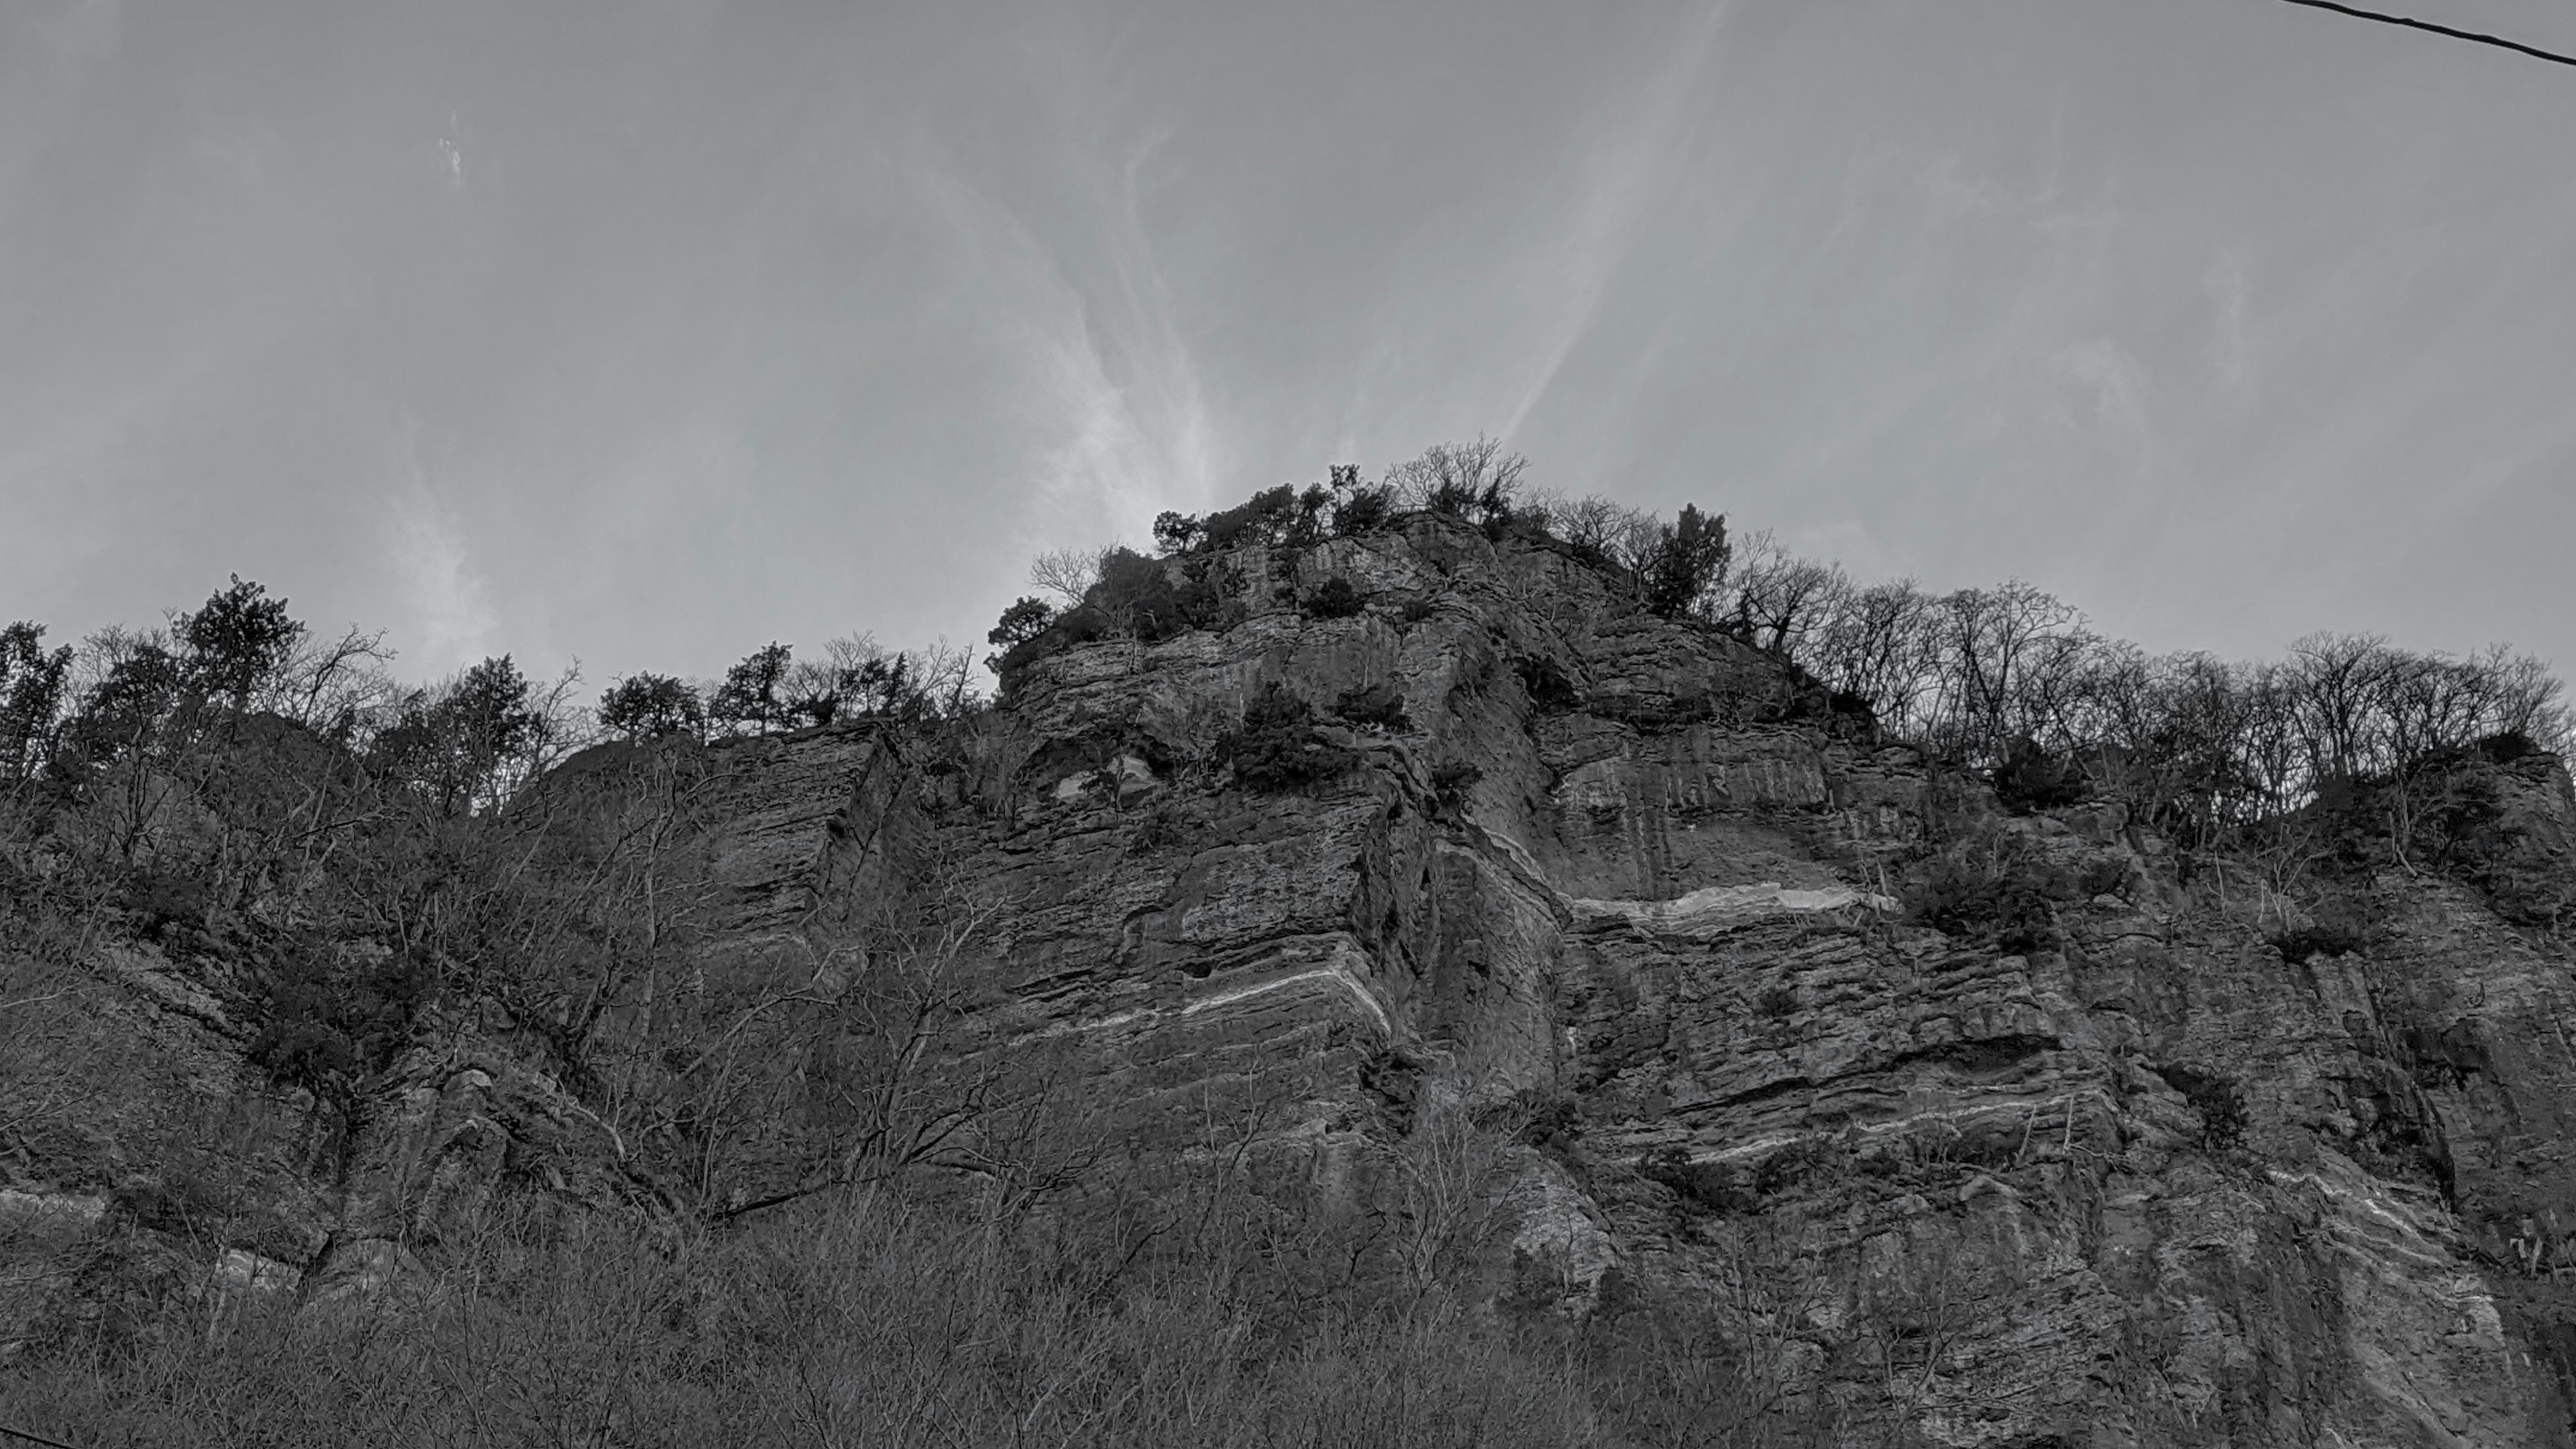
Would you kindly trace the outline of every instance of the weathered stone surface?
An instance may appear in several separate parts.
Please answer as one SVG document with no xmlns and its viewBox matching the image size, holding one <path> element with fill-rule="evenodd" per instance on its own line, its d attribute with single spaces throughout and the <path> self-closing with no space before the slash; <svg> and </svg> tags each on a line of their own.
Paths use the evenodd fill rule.
<svg viewBox="0 0 2576 1449">
<path fill-rule="evenodd" d="M 1104 1172 L 1255 1133 L 1263 1173 L 1329 1199 L 1383 1189 L 1392 1161 L 1469 1118 L 1544 1125 L 1491 1147 L 1495 1223 L 1473 1272 L 1497 1294 L 1578 1314 L 1617 1311 L 1618 1281 L 1696 1294 L 1801 1391 L 1934 1445 L 2564 1445 L 2576 1365 L 2576 979 L 2550 914 L 2567 895 L 2576 805 L 2551 761 L 2507 770 L 2470 885 L 2389 869 L 2368 885 L 2368 951 L 2286 963 L 2235 901 L 2176 880 L 2164 849 L 2110 805 L 2013 820 L 1963 786 L 1940 808 L 2059 883 L 2044 944 L 1954 940 L 1895 909 L 1936 807 L 1919 760 L 1871 741 L 1777 661 L 1701 627 L 1647 616 L 1565 551 L 1422 518 L 1399 533 L 1237 556 L 1231 629 L 1080 646 L 1037 662 L 948 754 L 866 724 L 709 747 L 690 798 L 713 895 L 694 968 L 715 979 L 800 950 L 816 960 L 814 992 L 841 990 L 852 913 L 928 882 L 993 913 L 971 964 L 975 1024 L 956 1070 L 1047 1054 Z M 362 1300 L 508 1180 L 643 1212 L 655 1201 L 626 1144 L 505 1023 L 450 1021 L 396 1070 L 349 1141 L 249 1078 L 219 1004 L 145 953 L 117 957 L 100 1015 L 154 1086 L 124 1110 L 175 1126 L 188 1099 L 231 1102 L 264 1170 L 257 1227 L 233 1230 L 205 1271 L 326 1301 Z M 104 1242 L 148 1214 L 132 1132 L 104 1117 L 46 1162 L 15 1165 L 0 1212 Z M 1286 794 L 1245 789 L 1218 746 L 1272 681 L 1313 702 L 1352 769 Z M 1382 683 L 1402 692 L 1409 729 L 1330 723 L 1342 694 Z M 1358 617 L 1312 620 L 1288 603 L 1338 575 L 1369 595 Z M 20 1203 L 112 1203 L 84 1216 Z"/>
<path fill-rule="evenodd" d="M 1513 1195 L 1523 1253 L 1547 1259 L 1577 1310 L 1609 1267 L 1773 1307 L 1770 1348 L 1817 1393 L 1945 1444 L 2506 1444 L 2563 1442 L 2567 1315 L 2548 1275 L 2569 1247 L 2567 962 L 2459 887 L 2384 880 L 2388 949 L 2287 966 L 2248 923 L 2181 892 L 2114 805 L 1984 826 L 2064 875 L 2114 889 L 2057 903 L 2058 943 L 2018 954 L 1895 923 L 1893 869 L 1925 831 L 1925 780 L 1912 757 L 1833 735 L 1780 669 L 1730 641 L 1625 609 L 1571 559 L 1425 523 L 1404 538 L 1330 544 L 1297 567 L 1437 600 L 1411 609 L 1383 593 L 1361 619 L 1303 621 L 1248 584 L 1249 619 L 1227 634 L 1085 648 L 1034 668 L 999 726 L 1040 769 L 1007 787 L 1014 822 L 975 869 L 1027 901 L 1004 951 L 1032 1029 L 1083 1041 L 1112 1081 L 1152 1062 L 1147 1089 L 1117 1091 L 1148 1134 L 1207 1080 L 1300 1060 L 1308 1131 L 1362 1124 L 1359 1058 L 1376 1049 L 1425 1064 L 1424 1092 L 1570 1102 L 1582 1178 L 1533 1169 Z M 1363 770 L 1300 797 L 1246 800 L 1209 757 L 1253 689 L 1275 678 L 1322 705 L 1360 684 L 1395 683 L 1416 728 L 1372 746 Z M 1120 799 L 1066 783 L 1114 756 L 1081 740 L 1148 742 L 1152 777 L 1120 764 Z M 2515 879 L 2545 883 L 2563 798 L 2541 790 Z M 1188 841 L 1130 854 L 1117 845 L 1140 807 L 1190 821 Z M 1454 809 L 1428 797 L 1431 770 L 1452 761 L 1479 769 Z"/>
</svg>

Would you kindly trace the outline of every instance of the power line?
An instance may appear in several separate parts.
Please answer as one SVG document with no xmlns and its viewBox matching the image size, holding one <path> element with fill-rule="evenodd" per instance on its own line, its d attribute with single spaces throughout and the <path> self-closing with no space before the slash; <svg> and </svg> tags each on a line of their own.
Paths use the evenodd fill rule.
<svg viewBox="0 0 2576 1449">
<path fill-rule="evenodd" d="M 0 1425 L 0 1435 L 49 1447 L 49 1449 L 75 1449 L 72 1445 L 23 1430 Z"/>
<path fill-rule="evenodd" d="M 2424 31 L 2456 39 L 2498 47 L 2559 64 L 2576 66 L 2576 57 L 2542 49 L 2499 36 L 2463 30 L 2417 19 L 2365 10 L 2327 0 L 2285 0 L 2286 3 L 2324 10 L 2361 19 Z"/>
</svg>

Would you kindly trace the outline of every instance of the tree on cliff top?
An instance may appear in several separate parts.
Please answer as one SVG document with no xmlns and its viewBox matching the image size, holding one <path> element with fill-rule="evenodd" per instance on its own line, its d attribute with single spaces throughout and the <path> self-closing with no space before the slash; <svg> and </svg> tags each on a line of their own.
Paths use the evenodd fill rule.
<svg viewBox="0 0 2576 1449">
<path fill-rule="evenodd" d="M 176 616 L 171 630 L 180 647 L 186 685 L 208 697 L 227 700 L 236 710 L 246 708 L 255 690 L 282 670 L 307 628 L 287 615 L 287 600 L 266 598 L 263 585 L 244 581 L 235 573 L 226 589 L 217 592 L 197 611 Z"/>
<path fill-rule="evenodd" d="M 1650 610 L 1669 618 L 1693 612 L 1713 584 L 1723 577 L 1730 555 L 1723 515 L 1705 516 L 1693 505 L 1685 504 L 1674 522 L 1660 527 L 1655 544 L 1642 569 L 1642 598 Z"/>
<path fill-rule="evenodd" d="M 602 696 L 596 715 L 601 729 L 630 739 L 647 741 L 679 735 L 696 736 L 704 727 L 706 710 L 694 690 L 680 679 L 647 671 L 616 681 Z"/>
<path fill-rule="evenodd" d="M 40 646 L 45 627 L 21 620 L 0 631 L 0 781 L 23 780 L 39 770 L 50 753 L 52 734 L 61 709 L 72 652 L 66 645 L 47 652 Z"/>
<path fill-rule="evenodd" d="M 780 693 L 791 668 L 791 647 L 775 640 L 732 666 L 707 707 L 710 719 L 721 725 L 760 734 L 791 725 L 794 715 Z"/>
</svg>

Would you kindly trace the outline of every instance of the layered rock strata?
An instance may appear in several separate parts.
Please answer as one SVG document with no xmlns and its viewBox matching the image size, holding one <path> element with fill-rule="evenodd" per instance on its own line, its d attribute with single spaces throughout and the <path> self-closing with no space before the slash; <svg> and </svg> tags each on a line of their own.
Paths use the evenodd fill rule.
<svg viewBox="0 0 2576 1449">
<path fill-rule="evenodd" d="M 1567 549 L 1421 517 L 1394 533 L 1194 561 L 1231 604 L 1225 628 L 1069 647 L 1018 669 L 999 708 L 942 745 L 866 725 L 717 745 L 691 808 L 708 897 L 696 946 L 706 973 L 802 951 L 822 992 L 870 901 L 938 890 L 988 921 L 967 961 L 971 1025 L 940 1071 L 1042 1058 L 1060 1068 L 1061 1117 L 1093 1135 L 1088 1174 L 1207 1151 L 1212 1125 L 1239 1124 L 1273 1179 L 1310 1194 L 1358 1196 L 1411 1138 L 1468 1120 L 1505 1139 L 1479 1186 L 1499 1208 L 1483 1259 L 1492 1292 L 1574 1314 L 1610 1314 L 1648 1290 L 1700 1300 L 1803 1401 L 1944 1445 L 2537 1445 L 2571 1443 L 2576 1095 L 2576 984 L 2558 937 L 2490 889 L 2395 869 L 2367 882 L 2368 949 L 2290 962 L 2264 940 L 2265 897 L 2206 874 L 2185 887 L 2161 843 L 2107 805 L 2012 818 L 1975 785 L 1939 780 L 1778 662 L 1701 626 L 1653 617 Z M 317 1119 L 253 1081 L 222 1008 L 162 962 L 134 956 L 116 1020 L 174 1086 L 153 1101 L 223 1102 L 268 1169 L 266 1217 L 211 1270 L 316 1295 L 398 1272 L 404 1242 L 488 1196 L 507 1171 L 584 1201 L 650 1207 L 650 1178 L 603 1117 L 488 1016 L 447 1023 L 405 1063 L 334 1186 L 315 1186 Z M 1899 907 L 1931 852 L 1963 841 L 2043 880 L 2045 930 L 1949 936 Z M 104 1193 L 115 1132 L 102 1118 L 93 1142 L 23 1166 L 0 1217 L 50 1245 L 150 1226 Z M 1344 766 L 1291 791 L 1248 789 L 1221 746 L 1272 684 L 1323 712 L 1313 743 Z M 2510 772 L 2514 891 L 2564 883 L 2576 803 L 2553 761 Z M 1333 723 L 1334 702 L 1377 685 L 1401 694 L 1400 722 Z M 1357 616 L 1321 619 L 1299 606 L 1338 577 L 1366 598 Z"/>
</svg>

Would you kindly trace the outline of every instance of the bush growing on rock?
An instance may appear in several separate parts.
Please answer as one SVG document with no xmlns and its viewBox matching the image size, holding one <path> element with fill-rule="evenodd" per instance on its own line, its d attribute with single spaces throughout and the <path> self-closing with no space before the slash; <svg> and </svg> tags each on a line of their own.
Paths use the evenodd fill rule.
<svg viewBox="0 0 2576 1449">
<path fill-rule="evenodd" d="M 1308 609 L 1313 616 L 1322 619 L 1339 619 L 1357 616 L 1365 610 L 1365 598 L 1346 577 L 1336 575 L 1326 580 L 1309 602 Z"/>
<path fill-rule="evenodd" d="M 1176 554 L 1188 551 L 1204 536 L 1204 527 L 1198 516 L 1167 510 L 1157 515 L 1152 525 L 1152 532 L 1158 547 L 1166 554 Z"/>
<path fill-rule="evenodd" d="M 1013 648 L 1035 637 L 1053 623 L 1056 617 L 1056 610 L 1044 601 L 1034 597 L 1022 597 L 1006 608 L 987 637 L 988 644 L 1007 649 Z"/>
<path fill-rule="evenodd" d="M 290 941 L 271 961 L 253 999 L 263 1020 L 245 1055 L 280 1086 L 306 1089 L 345 1106 L 366 1072 L 383 1070 L 408 1041 L 414 1017 L 436 989 L 434 974 L 415 958 L 387 953 L 373 960 L 344 960 L 320 942 Z"/>
<path fill-rule="evenodd" d="M 2050 870 L 2017 839 L 1972 841 L 1933 857 L 1919 883 L 1908 893 L 1907 906 L 1911 919 L 1963 939 L 1987 943 L 2006 953 L 2029 954 L 2053 947 L 2059 936 L 2052 896 L 2075 894 L 2070 886 L 2053 891 Z"/>
<path fill-rule="evenodd" d="M 1249 544 L 1280 542 L 1297 515 L 1297 493 L 1292 485 L 1283 484 L 1258 493 L 1241 505 L 1207 515 L 1202 530 L 1207 547 L 1221 551 Z"/>
<path fill-rule="evenodd" d="M 1354 486 L 1335 509 L 1334 530 L 1342 537 L 1357 537 L 1379 530 L 1391 522 L 1396 510 L 1392 489 L 1384 487 Z"/>
<path fill-rule="evenodd" d="M 1238 781 L 1257 791 L 1274 792 L 1291 790 L 1340 775 L 1356 761 L 1353 753 L 1320 737 L 1312 705 L 1276 680 L 1266 686 L 1247 704 L 1240 728 L 1221 737 L 1217 746 L 1217 759 L 1231 767 Z"/>
<path fill-rule="evenodd" d="M 704 730 L 706 709 L 694 690 L 677 678 L 646 671 L 614 682 L 603 694 L 597 710 L 597 721 L 602 730 L 631 740 L 648 741 L 677 736 L 694 738 Z"/>
<path fill-rule="evenodd" d="M 2018 815 L 2080 803 L 2090 794 L 2085 776 L 2069 762 L 2054 758 L 2035 741 L 2026 737 L 2017 743 L 1992 773 L 1991 784 L 2000 803 Z"/>
<path fill-rule="evenodd" d="M 1483 769 L 1472 761 L 1450 760 L 1437 765 L 1432 772 L 1430 781 L 1434 796 L 1445 804 L 1455 805 L 1464 799 L 1465 794 L 1483 779 Z"/>
<path fill-rule="evenodd" d="M 1514 660 L 1513 665 L 1532 704 L 1542 710 L 1561 710 L 1570 708 L 1579 702 L 1580 695 L 1573 681 L 1553 657 L 1533 654 Z"/>
<path fill-rule="evenodd" d="M 1083 607 L 1096 611 L 1113 631 L 1150 643 L 1219 623 L 1223 597 L 1201 572 L 1194 575 L 1185 570 L 1182 582 L 1175 584 L 1165 563 L 1120 548 L 1102 557 L 1101 579 Z"/>
<path fill-rule="evenodd" d="M 2271 943 L 2289 964 L 2302 964 L 2317 956 L 2335 957 L 2364 950 L 2368 943 L 2367 932 L 2347 922 L 2320 921 L 2309 925 L 2293 928 L 2271 938 Z"/>
</svg>

